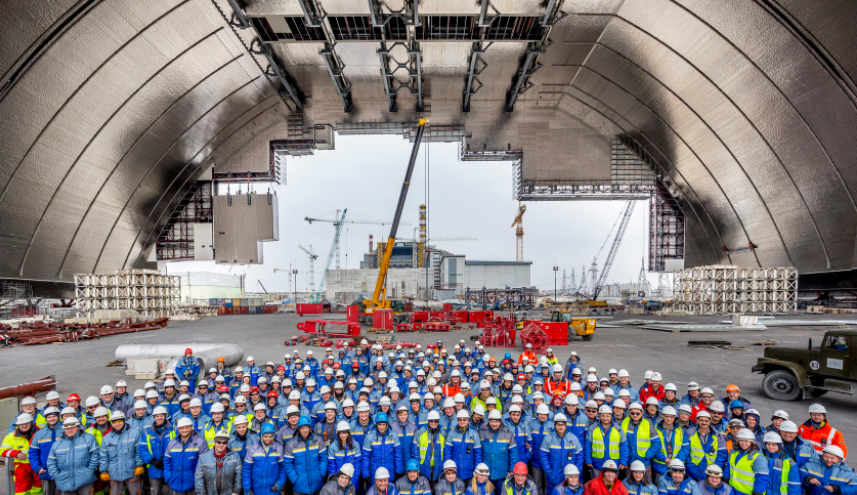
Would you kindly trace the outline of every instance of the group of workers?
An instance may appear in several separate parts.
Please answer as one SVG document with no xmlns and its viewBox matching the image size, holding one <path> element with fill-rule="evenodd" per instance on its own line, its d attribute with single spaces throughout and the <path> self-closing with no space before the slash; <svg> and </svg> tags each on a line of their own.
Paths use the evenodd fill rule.
<svg viewBox="0 0 857 495">
<path fill-rule="evenodd" d="M 500 360 L 461 342 L 449 353 L 440 340 L 426 349 L 396 347 L 388 352 L 365 341 L 315 358 L 312 351 L 287 353 L 282 364 L 267 363 L 260 368 L 250 356 L 245 365 L 229 369 L 222 358 L 204 374 L 190 348 L 160 383 L 149 382 L 130 395 L 125 381 L 101 387 L 99 396 L 68 395 L 64 404 L 57 392 L 49 392 L 42 408 L 27 396 L 0 447 L 0 454 L 14 464 L 15 495 L 104 495 L 140 494 L 205 495 L 319 495 L 592 495 L 857 495 L 857 473 L 845 463 L 847 450 L 843 437 L 829 422 L 823 405 L 812 404 L 808 419 L 798 426 L 786 411 L 773 411 L 768 427 L 736 385 L 728 385 L 722 398 L 695 382 L 688 383 L 683 396 L 657 372 L 646 372 L 642 386 L 632 386 L 628 371 L 611 369 L 599 377 L 595 367 L 585 368 L 575 351 L 563 365 L 550 349 L 537 356 L 529 345 L 515 360 L 509 352 Z"/>
</svg>

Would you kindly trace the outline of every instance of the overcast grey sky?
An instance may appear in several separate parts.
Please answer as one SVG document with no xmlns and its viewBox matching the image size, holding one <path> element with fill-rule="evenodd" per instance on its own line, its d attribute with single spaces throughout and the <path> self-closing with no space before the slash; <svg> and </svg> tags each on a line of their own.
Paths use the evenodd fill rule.
<svg viewBox="0 0 857 495">
<path fill-rule="evenodd" d="M 412 145 L 400 136 L 336 136 L 336 151 L 316 151 L 314 156 L 288 159 L 285 184 L 278 186 L 280 227 L 279 241 L 264 243 L 264 265 L 218 266 L 211 262 L 170 263 L 169 272 L 210 270 L 220 272 L 247 273 L 247 291 L 261 291 L 257 279 L 271 292 L 289 290 L 287 273 L 273 273 L 273 268 L 289 268 L 290 263 L 298 268 L 298 291 L 308 288 L 308 258 L 297 245 L 311 246 L 319 257 L 315 264 L 315 280 L 318 285 L 333 239 L 334 227 L 327 223 L 306 223 L 304 216 L 334 219 L 336 209 L 348 208 L 347 219 L 392 220 Z M 509 162 L 459 162 L 457 144 L 431 143 L 429 147 L 429 235 L 477 237 L 477 241 L 436 242 L 437 247 L 478 260 L 515 260 L 515 229 L 511 227 L 518 205 L 512 194 L 512 170 Z M 543 290 L 553 290 L 554 281 L 552 266 L 556 263 L 560 269 L 557 284 L 561 283 L 562 269 L 570 275 L 572 266 L 579 280 L 582 265 L 589 265 L 603 243 L 625 202 L 581 201 L 577 202 L 528 202 L 524 222 L 524 258 L 533 261 L 531 283 Z M 607 282 L 636 282 L 643 257 L 647 256 L 648 202 L 639 201 L 637 205 Z M 387 239 L 389 226 L 347 224 L 341 239 L 341 267 L 358 268 L 362 255 L 368 248 L 368 235 L 373 234 L 376 241 Z M 400 227 L 398 237 L 411 237 L 418 224 L 418 206 L 425 202 L 425 143 L 421 146 L 402 220 L 412 225 Z M 612 242 L 612 236 L 598 260 L 601 266 Z M 648 274 L 654 288 L 657 284 L 657 274 Z"/>
</svg>

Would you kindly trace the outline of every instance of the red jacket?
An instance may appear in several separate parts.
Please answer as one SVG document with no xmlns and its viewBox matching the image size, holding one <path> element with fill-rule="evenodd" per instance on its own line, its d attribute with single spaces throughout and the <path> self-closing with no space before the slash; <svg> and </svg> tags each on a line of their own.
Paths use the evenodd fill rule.
<svg viewBox="0 0 857 495">
<path fill-rule="evenodd" d="M 601 476 L 586 483 L 584 487 L 584 495 L 628 495 L 628 492 L 623 483 L 617 479 L 614 482 L 612 489 L 608 490 Z"/>
<path fill-rule="evenodd" d="M 651 397 L 656 397 L 659 401 L 665 397 L 665 391 L 662 384 L 656 394 L 650 385 L 645 385 L 641 391 L 640 396 L 640 403 L 645 407 L 647 399 Z"/>
<path fill-rule="evenodd" d="M 834 445 L 840 447 L 847 457 L 847 450 L 844 439 L 841 433 L 830 425 L 825 421 L 822 427 L 818 429 L 814 428 L 810 420 L 799 426 L 799 435 L 813 445 L 816 451 L 820 454 L 823 449 L 828 445 Z"/>
<path fill-rule="evenodd" d="M 697 414 L 702 411 L 710 412 L 707 406 L 701 401 L 698 404 L 692 408 L 691 414 L 690 421 L 695 423 Z"/>
</svg>

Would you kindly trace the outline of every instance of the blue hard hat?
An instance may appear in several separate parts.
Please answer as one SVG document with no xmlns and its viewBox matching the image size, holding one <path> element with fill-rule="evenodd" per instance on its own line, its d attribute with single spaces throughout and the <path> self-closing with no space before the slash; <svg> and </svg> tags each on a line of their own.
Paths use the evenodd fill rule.
<svg viewBox="0 0 857 495">
<path fill-rule="evenodd" d="M 411 459 L 407 462 L 406 471 L 419 471 L 420 468 L 419 463 L 416 459 Z"/>
<path fill-rule="evenodd" d="M 375 421 L 376 423 L 380 422 L 389 423 L 389 419 L 387 414 L 383 412 L 378 412 L 375 417 Z"/>
<path fill-rule="evenodd" d="M 729 408 L 732 409 L 737 408 L 744 409 L 744 405 L 742 401 L 738 400 L 735 400 L 730 403 Z"/>
<path fill-rule="evenodd" d="M 275 429 L 274 425 L 270 423 L 266 423 L 262 426 L 261 430 L 261 434 L 274 434 L 276 430 Z"/>
<path fill-rule="evenodd" d="M 310 418 L 306 416 L 301 416 L 299 419 L 297 426 L 299 428 L 303 426 L 312 426 Z"/>
<path fill-rule="evenodd" d="M 507 352 L 504 357 L 506 359 L 511 361 L 512 356 L 511 355 L 511 354 Z"/>
</svg>

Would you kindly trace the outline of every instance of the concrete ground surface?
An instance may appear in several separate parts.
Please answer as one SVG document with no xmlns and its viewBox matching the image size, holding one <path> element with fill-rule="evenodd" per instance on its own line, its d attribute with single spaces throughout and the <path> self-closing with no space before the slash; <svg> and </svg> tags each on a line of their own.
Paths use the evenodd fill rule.
<svg viewBox="0 0 857 495">
<path fill-rule="evenodd" d="M 682 396 L 690 380 L 713 388 L 718 396 L 725 395 L 725 387 L 731 383 L 739 384 L 743 394 L 762 415 L 763 426 L 768 425 L 772 410 L 785 409 L 798 424 L 808 419 L 807 407 L 814 401 L 778 402 L 764 397 L 761 386 L 762 376 L 749 371 L 764 349 L 751 343 L 764 339 L 774 339 L 782 346 L 806 347 L 809 336 L 814 338 L 817 346 L 826 327 L 812 327 L 812 321 L 822 319 L 852 320 L 857 319 L 825 315 L 793 317 L 787 319 L 806 319 L 807 327 L 771 328 L 763 331 L 715 333 L 672 333 L 644 330 L 632 326 L 599 329 L 591 342 L 576 340 L 567 346 L 555 346 L 554 351 L 563 363 L 573 349 L 577 351 L 586 367 L 595 366 L 603 377 L 609 368 L 625 368 L 631 373 L 633 385 L 640 386 L 645 370 L 661 371 L 665 382 L 675 382 Z M 300 333 L 294 325 L 304 319 L 293 315 L 236 315 L 206 318 L 195 322 L 171 322 L 166 329 L 104 338 L 95 341 L 14 347 L 0 350 L 0 387 L 28 382 L 50 375 L 56 375 L 59 391 L 63 397 L 74 391 L 84 397 L 97 394 L 101 385 L 124 379 L 129 382 L 129 392 L 142 387 L 144 382 L 125 375 L 123 367 L 104 367 L 114 359 L 115 348 L 121 344 L 217 342 L 238 344 L 261 365 L 268 361 L 281 363 L 284 354 L 295 349 L 282 344 L 286 338 Z M 849 446 L 857 446 L 857 398 L 829 393 L 816 400 L 827 408 L 830 422 L 842 432 Z M 471 346 L 470 336 L 478 334 L 479 330 L 462 330 L 446 333 L 395 333 L 396 341 L 412 341 L 425 345 L 440 339 L 450 348 L 462 338 Z M 751 350 L 726 350 L 714 348 L 689 348 L 686 343 L 691 340 L 725 340 Z M 518 338 L 518 348 L 487 348 L 488 354 L 501 358 L 507 351 L 517 358 L 522 349 Z M 722 317 L 670 317 L 674 320 L 713 323 L 726 319 Z M 662 317 L 619 315 L 612 320 L 635 319 L 666 320 Z M 310 347 L 298 346 L 303 356 Z M 324 354 L 323 349 L 313 348 L 317 356 Z M 374 339 L 376 335 L 368 333 L 367 338 Z M 602 323 L 613 323 L 608 319 L 602 319 Z"/>
</svg>

